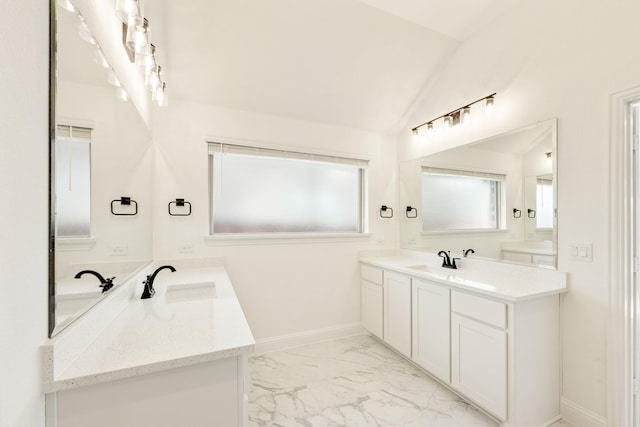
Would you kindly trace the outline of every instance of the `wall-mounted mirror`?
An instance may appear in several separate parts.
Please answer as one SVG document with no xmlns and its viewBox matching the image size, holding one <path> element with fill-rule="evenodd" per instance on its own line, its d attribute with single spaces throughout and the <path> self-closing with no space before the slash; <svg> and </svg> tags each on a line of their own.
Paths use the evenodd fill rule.
<svg viewBox="0 0 640 427">
<path fill-rule="evenodd" d="M 410 208 L 401 218 L 401 248 L 430 251 L 448 250 L 456 254 L 462 254 L 464 250 L 473 249 L 469 254 L 474 257 L 551 267 L 556 267 L 557 205 L 557 119 L 551 119 L 524 128 L 420 158 L 400 163 L 400 200 L 403 213 Z"/>
<path fill-rule="evenodd" d="M 88 27 L 84 27 L 77 13 L 56 7 L 56 69 L 50 71 L 56 76 L 54 96 L 51 107 L 55 113 L 55 134 L 52 138 L 51 185 L 52 196 L 51 211 L 55 245 L 52 284 L 50 284 L 49 333 L 53 336 L 111 292 L 101 281 L 99 275 L 117 286 L 152 259 L 151 181 L 151 134 L 132 103 L 117 98 L 117 87 L 112 85 L 117 79 L 112 71 L 99 65 L 96 45 L 86 41 Z M 99 274 L 89 273 L 79 274 L 87 269 Z"/>
</svg>

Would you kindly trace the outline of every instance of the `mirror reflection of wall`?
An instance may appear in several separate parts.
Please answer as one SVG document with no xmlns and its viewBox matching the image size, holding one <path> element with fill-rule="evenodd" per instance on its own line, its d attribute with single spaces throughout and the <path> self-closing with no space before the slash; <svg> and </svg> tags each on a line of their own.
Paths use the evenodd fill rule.
<svg viewBox="0 0 640 427">
<path fill-rule="evenodd" d="M 54 175 L 55 205 L 52 213 L 56 224 L 55 247 L 55 324 L 51 336 L 55 334 L 101 299 L 103 295 L 99 280 L 89 273 L 75 279 L 77 273 L 84 270 L 94 270 L 105 278 L 115 277 L 113 282 L 117 286 L 152 258 L 151 185 L 151 167 L 150 132 L 132 103 L 123 101 L 117 97 L 117 88 L 108 83 L 111 71 L 100 66 L 94 60 L 97 46 L 82 39 L 78 34 L 79 20 L 75 13 L 57 8 L 57 59 L 55 104 L 56 124 L 56 137 L 54 141 L 55 165 Z M 116 216 L 111 213 L 110 202 L 123 196 L 130 197 L 139 204 L 138 215 Z"/>
<path fill-rule="evenodd" d="M 401 223 L 401 247 L 429 251 L 449 250 L 459 255 L 466 249 L 473 248 L 477 257 L 538 265 L 555 266 L 555 172 L 556 120 L 552 119 L 512 132 L 402 163 L 400 167 L 401 185 L 400 192 L 401 206 L 421 206 L 417 219 L 403 217 Z"/>
</svg>

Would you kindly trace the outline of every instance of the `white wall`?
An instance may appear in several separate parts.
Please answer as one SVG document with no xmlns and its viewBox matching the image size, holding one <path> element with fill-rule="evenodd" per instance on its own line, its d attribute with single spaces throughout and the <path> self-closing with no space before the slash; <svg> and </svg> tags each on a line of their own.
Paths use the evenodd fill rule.
<svg viewBox="0 0 640 427">
<path fill-rule="evenodd" d="M 35 427 L 44 425 L 44 399 L 41 393 L 41 372 L 42 358 L 39 347 L 47 337 L 47 305 L 48 165 L 48 11 L 47 2 L 31 0 L 17 2 L 3 1 L 0 17 L 0 57 L 3 61 L 0 83 L 0 115 L 2 122 L 0 129 L 0 171 L 2 182 L 0 186 L 0 198 L 3 202 L 0 217 L 3 228 L 0 239 L 0 340 L 3 349 L 0 354 L 0 426 Z"/>
<path fill-rule="evenodd" d="M 396 208 L 396 147 L 393 140 L 380 135 L 356 130 L 208 106 L 178 102 L 173 99 L 168 109 L 157 109 L 154 118 L 156 208 L 154 245 L 156 258 L 169 258 L 185 256 L 225 256 L 229 273 L 255 337 L 259 340 L 325 328 L 333 328 L 360 322 L 358 251 L 362 248 L 396 246 L 397 218 L 382 221 L 378 215 L 380 205 L 385 204 Z M 268 242 L 255 245 L 226 243 L 207 246 L 203 238 L 208 232 L 208 191 L 207 136 L 231 137 L 260 145 L 370 159 L 369 178 L 369 192 L 370 238 L 312 242 Z M 183 197 L 194 205 L 191 217 L 170 217 L 167 212 L 167 202 Z M 179 246 L 192 243 L 195 252 L 181 255 Z"/>
<path fill-rule="evenodd" d="M 570 0 L 560 2 L 549 0 L 539 1 L 525 0 L 516 11 L 504 17 L 461 46 L 451 62 L 433 82 L 428 98 L 421 103 L 400 138 L 399 151 L 401 159 L 411 158 L 552 117 L 558 117 L 559 270 L 569 272 L 569 291 L 563 302 L 563 395 L 566 402 L 593 413 L 592 420 L 601 421 L 606 415 L 606 335 L 608 296 L 609 146 L 608 133 L 609 95 L 640 84 L 640 57 L 637 52 L 640 29 L 636 21 L 640 13 L 640 3 L 631 1 L 589 2 Z M 499 92 L 496 101 L 496 115 L 491 122 L 482 122 L 469 129 L 452 132 L 449 137 L 418 144 L 412 143 L 409 129 L 415 125 L 494 91 Z M 593 242 L 593 262 L 588 264 L 568 260 L 568 246 L 571 241 Z"/>
<path fill-rule="evenodd" d="M 88 250 L 80 251 L 62 251 L 56 248 L 56 277 L 75 274 L 78 270 L 66 271 L 66 267 L 71 263 L 76 264 L 150 260 L 152 256 L 152 231 L 151 132 L 142 120 L 132 102 L 121 102 L 115 95 L 113 88 L 58 81 L 57 86 L 56 115 L 60 124 L 86 123 L 93 126 L 91 148 L 91 237 L 97 240 L 95 246 Z M 138 202 L 138 214 L 134 216 L 116 216 L 111 214 L 111 201 L 127 195 Z M 110 247 L 117 246 L 126 246 L 128 254 L 121 256 L 111 256 Z M 115 205 L 116 212 L 122 211 Z"/>
</svg>

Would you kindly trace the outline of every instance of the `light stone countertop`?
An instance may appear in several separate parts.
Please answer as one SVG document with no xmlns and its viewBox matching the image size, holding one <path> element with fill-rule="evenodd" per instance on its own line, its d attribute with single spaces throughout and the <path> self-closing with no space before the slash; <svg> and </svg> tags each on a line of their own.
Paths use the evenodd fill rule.
<svg viewBox="0 0 640 427">
<path fill-rule="evenodd" d="M 379 255 L 367 254 L 360 257 L 360 262 L 388 270 L 397 272 L 419 279 L 425 279 L 444 284 L 454 288 L 490 297 L 507 302 L 518 302 L 567 292 L 566 273 L 544 268 L 517 265 L 467 258 L 457 260 L 458 269 L 449 269 L 441 267 L 441 258 L 433 254 L 417 255 L 411 251 L 400 251 L 405 253 Z"/>
<path fill-rule="evenodd" d="M 55 341 L 45 348 L 45 370 L 52 370 L 45 373 L 44 392 L 46 393 L 140 375 L 188 365 L 241 355 L 253 351 L 255 342 L 224 266 L 180 269 L 176 263 L 177 272 L 173 273 L 167 270 L 160 272 L 154 281 L 155 297 L 144 300 L 140 299 L 141 285 L 137 287 L 125 309 L 97 334 L 90 344 L 79 352 L 60 373 L 53 372 L 54 348 Z M 196 285 L 213 282 L 214 288 L 206 287 L 204 292 L 183 287 L 187 292 L 182 294 L 176 285 Z M 167 293 L 168 287 L 173 285 L 172 291 L 178 289 L 178 293 Z"/>
</svg>

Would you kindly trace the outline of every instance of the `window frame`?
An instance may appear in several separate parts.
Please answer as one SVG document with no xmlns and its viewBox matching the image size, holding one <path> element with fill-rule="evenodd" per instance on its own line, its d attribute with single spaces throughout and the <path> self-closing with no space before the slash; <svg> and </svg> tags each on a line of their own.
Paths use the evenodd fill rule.
<svg viewBox="0 0 640 427">
<path fill-rule="evenodd" d="M 311 242 L 343 240 L 347 241 L 370 237 L 369 226 L 368 186 L 369 173 L 368 169 L 370 160 L 366 158 L 358 158 L 332 153 L 320 153 L 279 146 L 258 144 L 251 142 L 234 140 L 229 142 L 224 138 L 207 138 L 206 142 L 207 146 L 208 188 L 208 229 L 205 238 L 205 243 L 210 246 L 214 246 L 231 242 L 239 244 L 256 244 L 272 242 L 280 243 L 289 241 L 298 243 L 307 241 Z M 303 232 L 289 231 L 284 232 L 272 231 L 252 232 L 214 233 L 214 205 L 215 201 L 214 192 L 214 156 L 216 152 L 211 149 L 219 149 L 225 146 L 237 155 L 238 151 L 259 156 L 265 153 L 264 157 L 288 158 L 337 164 L 350 164 L 358 167 L 359 185 L 358 216 L 358 231 L 307 231 Z"/>
<path fill-rule="evenodd" d="M 82 247 L 84 242 L 88 242 L 90 248 L 93 243 L 92 210 L 93 190 L 92 186 L 93 176 L 92 151 L 93 137 L 93 125 L 81 124 L 74 124 L 65 122 L 56 124 L 56 131 L 54 141 L 54 148 L 63 141 L 80 144 L 87 144 L 88 152 L 87 159 L 89 172 L 88 175 L 89 182 L 88 199 L 88 233 L 71 235 L 65 234 L 59 234 L 58 225 L 58 186 L 57 179 L 54 183 L 56 195 L 53 200 L 54 204 L 54 234 L 56 238 L 60 243 L 71 242 L 78 246 Z M 59 164 L 54 154 L 54 180 L 58 173 Z"/>
<path fill-rule="evenodd" d="M 420 234 L 424 236 L 432 235 L 467 234 L 496 234 L 508 232 L 507 221 L 506 203 L 507 195 L 507 174 L 503 172 L 449 167 L 423 165 L 420 174 L 420 205 L 424 211 L 423 178 L 424 174 L 455 176 L 467 178 L 485 179 L 489 179 L 497 182 L 496 197 L 496 228 L 460 228 L 425 230 L 424 225 L 421 218 L 420 230 Z"/>
</svg>

